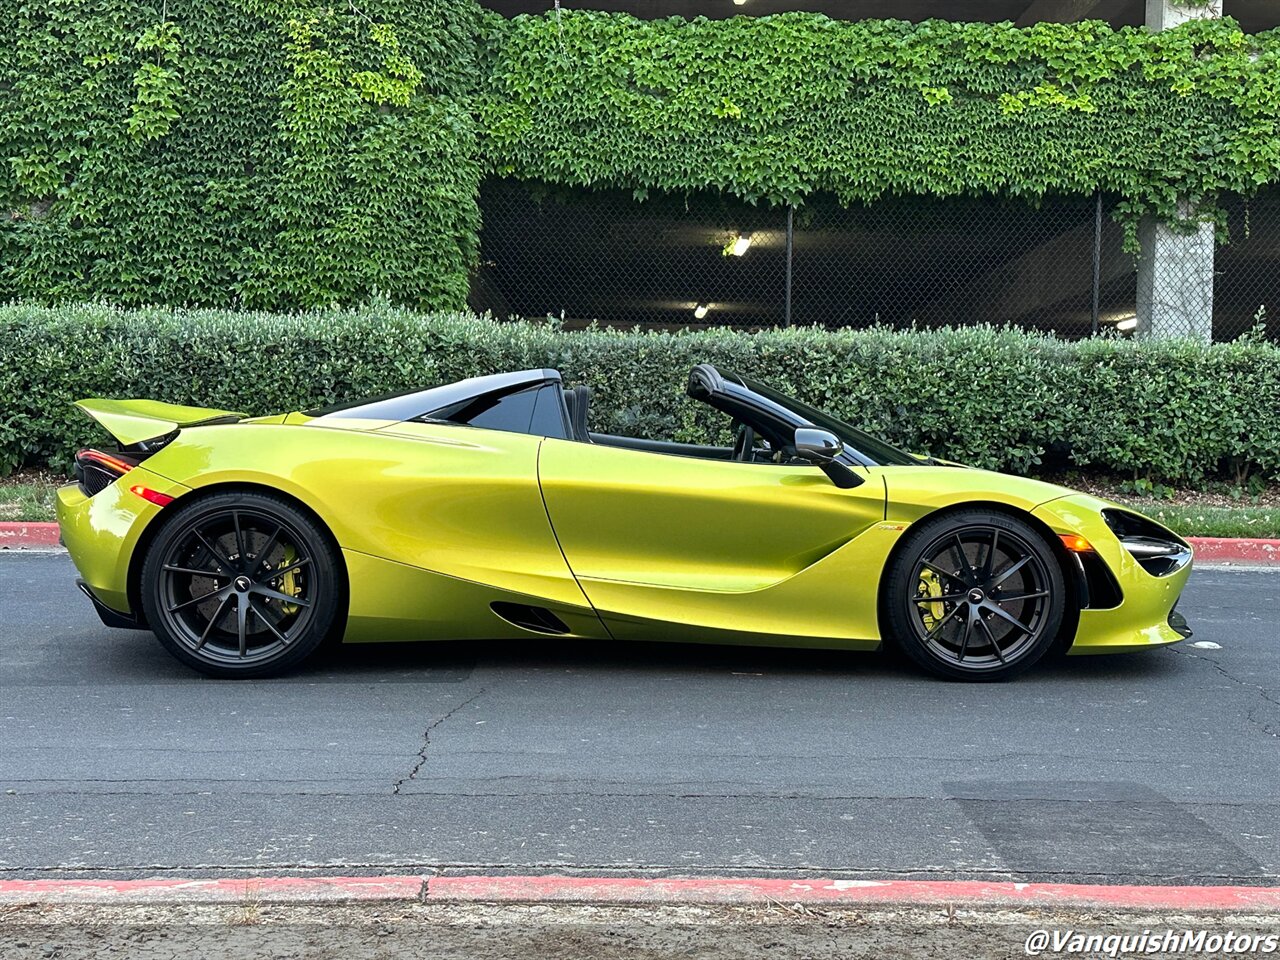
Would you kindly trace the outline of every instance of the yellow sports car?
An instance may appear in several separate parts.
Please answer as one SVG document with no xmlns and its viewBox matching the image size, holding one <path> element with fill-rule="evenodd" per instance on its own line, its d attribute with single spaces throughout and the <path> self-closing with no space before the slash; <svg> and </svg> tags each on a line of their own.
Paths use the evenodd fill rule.
<svg viewBox="0 0 1280 960">
<path fill-rule="evenodd" d="M 1074 653 L 1132 651 L 1174 642 L 1190 634 L 1174 606 L 1190 573 L 1192 550 L 1171 531 L 1120 506 L 1040 481 L 981 471 L 906 453 L 760 383 L 702 364 L 689 375 L 688 397 L 711 407 L 732 426 L 733 446 L 703 446 L 590 432 L 588 387 L 565 388 L 554 369 L 505 373 L 326 409 L 262 417 L 142 400 L 83 400 L 78 405 L 116 437 L 119 446 L 77 454 L 77 481 L 59 491 L 58 522 L 86 593 L 107 625 L 151 629 L 174 656 L 200 671 L 223 677 L 261 677 L 294 667 L 331 635 L 347 642 L 559 636 L 590 640 L 666 640 L 872 650 L 892 642 L 935 674 L 958 679 L 1004 679 L 1028 668 L 1058 644 Z"/>
</svg>

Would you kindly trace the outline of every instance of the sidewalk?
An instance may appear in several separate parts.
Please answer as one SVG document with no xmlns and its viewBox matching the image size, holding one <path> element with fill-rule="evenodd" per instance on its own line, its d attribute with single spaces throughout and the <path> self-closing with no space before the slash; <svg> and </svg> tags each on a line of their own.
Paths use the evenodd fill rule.
<svg viewBox="0 0 1280 960">
<path fill-rule="evenodd" d="M 1084 887 L 1032 884 L 758 879 L 700 880 L 540 877 L 409 877 L 378 878 L 259 878 L 199 881 L 0 881 L 0 954 L 8 960 L 67 960 L 111 956 L 142 960 L 188 956 L 251 958 L 294 956 L 318 960 L 361 960 L 392 957 L 632 960 L 803 957 L 819 960 L 937 956 L 1006 958 L 1032 952 L 1054 955 L 1053 938 L 1099 937 L 1098 951 L 1062 950 L 1062 954 L 1104 955 L 1108 944 L 1131 943 L 1121 955 L 1183 955 L 1187 952 L 1134 949 L 1140 937 L 1276 937 L 1280 932 L 1280 888 Z"/>
</svg>

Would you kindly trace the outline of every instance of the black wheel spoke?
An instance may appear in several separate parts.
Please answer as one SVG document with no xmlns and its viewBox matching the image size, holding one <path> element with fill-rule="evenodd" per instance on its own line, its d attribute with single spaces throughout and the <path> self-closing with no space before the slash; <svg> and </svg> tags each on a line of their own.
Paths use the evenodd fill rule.
<svg viewBox="0 0 1280 960">
<path fill-rule="evenodd" d="M 1044 590 L 1034 592 L 1010 596 L 1000 595 L 989 597 L 994 603 L 999 604 L 1037 599 L 1049 596 L 1049 591 Z"/>
<path fill-rule="evenodd" d="M 262 585 L 256 585 L 251 588 L 251 593 L 269 599 L 277 600 L 284 603 L 297 605 L 301 607 L 306 607 L 310 606 L 310 601 L 275 590 Z"/>
<path fill-rule="evenodd" d="M 228 590 L 226 587 L 220 587 L 198 597 L 193 598 L 168 607 L 168 612 L 173 613 L 194 605 L 196 605 L 219 595 Z"/>
<path fill-rule="evenodd" d="M 914 602 L 918 604 L 927 605 L 940 602 L 955 602 L 963 599 L 968 595 L 964 593 L 959 593 L 932 597 L 918 597 L 914 598 Z"/>
<path fill-rule="evenodd" d="M 964 581 L 967 585 L 972 586 L 976 584 L 976 572 L 971 565 L 965 552 L 963 542 L 960 538 L 959 533 L 954 536 L 955 544 L 953 545 L 952 550 L 956 557 L 958 567 L 964 577 Z"/>
<path fill-rule="evenodd" d="M 977 617 L 977 621 L 982 629 L 984 631 L 991 646 L 993 653 L 1002 664 L 1006 662 L 1005 657 L 991 630 L 985 621 L 981 617 Z"/>
<path fill-rule="evenodd" d="M 249 607 L 247 594 L 237 593 L 237 624 L 239 651 L 239 655 L 242 659 L 247 656 L 247 615 Z"/>
<path fill-rule="evenodd" d="M 282 529 L 278 524 L 271 535 L 267 539 L 263 548 L 255 554 L 255 564 L 264 561 L 274 547 L 278 537 Z"/>
<path fill-rule="evenodd" d="M 230 561 L 221 554 L 198 529 L 193 533 L 213 558 L 215 562 L 225 573 L 230 574 L 235 572 Z"/>
<path fill-rule="evenodd" d="M 986 608 L 989 612 L 993 614 L 1014 626 L 1023 633 L 1030 635 L 1032 632 L 1031 628 L 1027 626 L 997 605 L 995 604 L 988 604 Z"/>
<path fill-rule="evenodd" d="M 979 579 L 981 583 L 986 583 L 990 580 L 992 572 L 994 557 L 998 546 L 999 530 L 993 528 L 992 533 L 991 543 L 986 555 Z"/>
<path fill-rule="evenodd" d="M 215 613 L 208 621 L 195 647 L 197 651 L 203 648 L 215 624 L 220 620 L 232 598 L 232 594 L 228 593 L 221 601 Z"/>
<path fill-rule="evenodd" d="M 263 610 L 249 598 L 249 605 L 251 610 L 254 614 L 277 638 L 283 644 L 288 644 L 288 639 L 279 631 L 274 623 L 268 618 Z"/>
<path fill-rule="evenodd" d="M 273 580 L 310 563 L 310 558 L 305 558 L 295 561 L 283 568 L 270 570 L 263 574 L 263 580 Z"/>
<path fill-rule="evenodd" d="M 1032 560 L 1029 554 L 1024 556 L 1006 568 L 999 574 L 994 577 L 987 585 L 988 590 L 993 590 L 1015 573 L 1021 569 Z"/>
<path fill-rule="evenodd" d="M 240 511 L 233 511 L 232 516 L 235 533 L 235 541 L 237 554 L 239 558 L 241 569 L 245 569 L 247 559 L 244 539 L 240 519 Z"/>
<path fill-rule="evenodd" d="M 940 635 L 943 629 L 952 618 L 964 608 L 960 606 L 957 606 L 941 620 L 935 624 L 926 637 L 931 640 Z"/>
<path fill-rule="evenodd" d="M 199 569 L 170 564 L 166 564 L 162 567 L 166 572 L 189 574 L 189 575 L 213 578 L 224 576 L 221 570 L 215 569 Z"/>
<path fill-rule="evenodd" d="M 971 608 L 970 607 L 967 617 L 957 656 L 957 661 L 963 661 L 966 654 L 972 631 L 974 620 L 975 619 Z"/>
<path fill-rule="evenodd" d="M 970 585 L 963 577 L 944 569 L 933 562 L 926 560 L 922 562 L 922 566 L 932 572 L 936 575 L 945 577 L 966 587 Z"/>
</svg>

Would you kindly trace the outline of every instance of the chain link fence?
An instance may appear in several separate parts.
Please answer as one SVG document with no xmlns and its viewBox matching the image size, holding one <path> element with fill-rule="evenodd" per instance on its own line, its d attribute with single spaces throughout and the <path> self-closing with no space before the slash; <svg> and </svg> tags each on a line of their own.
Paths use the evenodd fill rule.
<svg viewBox="0 0 1280 960">
<path fill-rule="evenodd" d="M 503 317 L 560 317 L 569 325 L 680 327 L 718 325 L 752 328 L 797 324 L 837 327 L 959 325 L 978 322 L 1015 325 L 1075 339 L 1111 330 L 1126 334 L 1144 329 L 1176 333 L 1212 329 L 1214 339 L 1230 339 L 1250 329 L 1261 309 L 1272 319 L 1280 307 L 1280 189 L 1269 190 L 1248 203 L 1234 197 L 1226 206 L 1227 242 L 1211 259 L 1200 245 L 1216 243 L 1211 226 L 1189 236 L 1152 223 L 1141 228 L 1142 257 L 1125 250 L 1123 231 L 1113 220 L 1110 197 L 1048 198 L 1038 205 L 992 198 L 888 198 L 868 206 L 845 206 L 821 196 L 797 208 L 750 204 L 716 195 L 637 197 L 628 192 L 571 190 L 493 179 L 482 188 L 481 262 L 472 282 L 472 307 Z M 1274 337 L 1280 325 L 1268 321 L 1267 330 Z"/>
</svg>

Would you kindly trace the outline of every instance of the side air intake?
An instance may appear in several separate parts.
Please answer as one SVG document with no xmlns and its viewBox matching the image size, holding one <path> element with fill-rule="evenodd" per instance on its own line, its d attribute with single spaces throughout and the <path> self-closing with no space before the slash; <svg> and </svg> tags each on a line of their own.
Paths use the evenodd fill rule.
<svg viewBox="0 0 1280 960">
<path fill-rule="evenodd" d="M 542 607 L 500 601 L 491 603 L 491 610 L 497 615 L 508 622 L 523 629 L 547 635 L 565 635 L 570 633 L 570 628 L 552 612 Z"/>
</svg>

